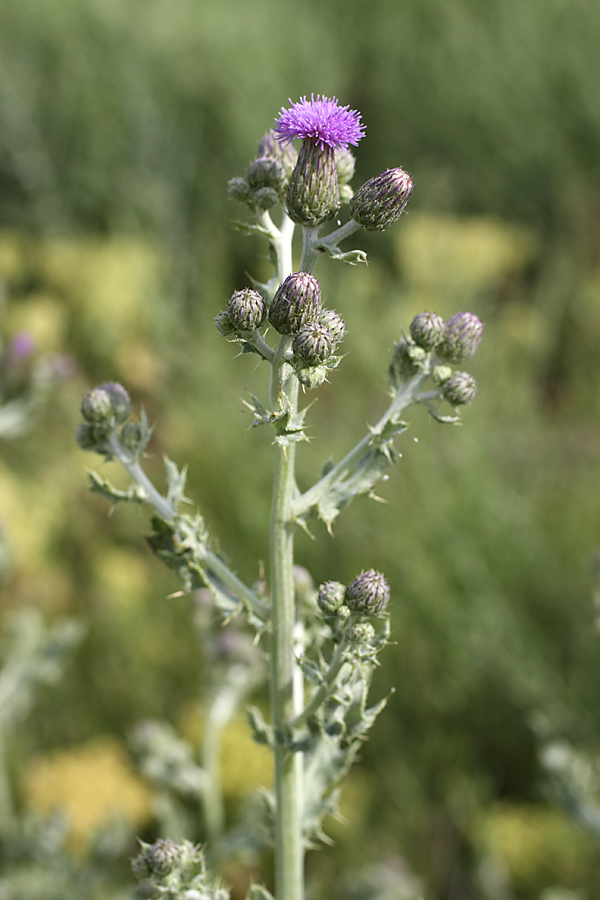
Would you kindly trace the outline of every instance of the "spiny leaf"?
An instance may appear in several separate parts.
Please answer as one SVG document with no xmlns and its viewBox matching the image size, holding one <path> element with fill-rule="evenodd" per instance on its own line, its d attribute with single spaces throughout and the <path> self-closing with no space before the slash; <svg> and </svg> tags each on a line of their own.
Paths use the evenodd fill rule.
<svg viewBox="0 0 600 900">
<path fill-rule="evenodd" d="M 95 472 L 91 471 L 88 474 L 91 492 L 111 501 L 114 504 L 121 502 L 145 503 L 148 499 L 145 491 L 140 485 L 134 484 L 125 490 L 119 490 L 108 480 L 104 479 Z"/>
</svg>

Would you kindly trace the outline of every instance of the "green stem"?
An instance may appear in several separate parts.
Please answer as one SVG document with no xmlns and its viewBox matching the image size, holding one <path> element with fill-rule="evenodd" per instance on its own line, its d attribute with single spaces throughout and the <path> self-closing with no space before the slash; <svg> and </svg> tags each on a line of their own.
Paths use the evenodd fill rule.
<svg viewBox="0 0 600 900">
<path fill-rule="evenodd" d="M 332 692 L 334 688 L 336 679 L 345 661 L 345 654 L 349 644 L 344 640 L 337 647 L 334 653 L 329 667 L 321 685 L 314 693 L 309 702 L 299 715 L 290 723 L 290 727 L 294 728 L 303 724 L 313 715 Z"/>
<path fill-rule="evenodd" d="M 297 681 L 294 648 L 295 615 L 293 569 L 293 525 L 291 515 L 291 504 L 295 486 L 294 468 L 296 444 L 292 442 L 288 447 L 277 446 L 277 455 L 273 494 L 271 521 L 271 583 L 272 605 L 271 702 L 275 735 L 275 778 L 277 815 L 275 856 L 276 870 L 276 900 L 303 900 L 302 781 L 302 753 L 291 753 L 282 741 L 285 733 L 285 723 L 294 718 L 297 712 L 294 686 Z M 297 407 L 297 391 L 293 390 L 290 402 Z"/>
<path fill-rule="evenodd" d="M 341 461 L 307 491 L 295 499 L 292 505 L 292 514 L 297 518 L 307 513 L 320 499 L 324 495 L 331 485 L 340 480 L 350 473 L 370 447 L 374 434 L 379 434 L 391 418 L 399 414 L 416 400 L 421 386 L 429 376 L 429 370 L 417 376 L 401 389 L 397 393 L 387 410 L 376 425 L 370 431 Z"/>
<path fill-rule="evenodd" d="M 271 618 L 271 707 L 275 738 L 274 752 L 276 811 L 275 838 L 275 883 L 277 900 L 304 900 L 303 791 L 303 754 L 290 752 L 283 742 L 287 723 L 302 710 L 304 688 L 302 676 L 296 661 L 299 637 L 296 622 L 293 571 L 294 558 L 292 501 L 295 491 L 295 465 L 296 443 L 291 441 L 287 447 L 276 444 L 276 459 L 271 514 L 270 544 Z M 280 400 L 287 405 L 292 415 L 298 410 L 298 381 L 291 374 L 284 357 L 291 347 L 291 338 L 282 336 L 271 364 L 270 404 L 273 410 L 279 408 Z M 291 246 L 293 225 L 284 212 L 279 242 L 274 244 L 277 254 L 277 271 L 280 284 L 292 271 L 292 255 Z"/>
</svg>

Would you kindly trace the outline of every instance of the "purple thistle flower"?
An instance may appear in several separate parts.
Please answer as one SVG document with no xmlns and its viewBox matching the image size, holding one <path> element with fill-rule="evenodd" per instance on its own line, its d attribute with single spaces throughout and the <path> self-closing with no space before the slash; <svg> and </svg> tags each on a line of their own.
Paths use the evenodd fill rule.
<svg viewBox="0 0 600 900">
<path fill-rule="evenodd" d="M 281 113 L 275 124 L 275 133 L 278 140 L 285 145 L 295 138 L 312 141 L 323 149 L 327 146 L 332 149 L 339 148 L 347 149 L 348 144 L 357 145 L 364 135 L 365 127 L 360 121 L 360 113 L 349 108 L 339 106 L 336 97 L 330 99 L 320 95 L 311 94 L 310 102 L 304 95 L 298 103 L 290 102 L 293 108 L 289 109 L 282 108 Z"/>
</svg>

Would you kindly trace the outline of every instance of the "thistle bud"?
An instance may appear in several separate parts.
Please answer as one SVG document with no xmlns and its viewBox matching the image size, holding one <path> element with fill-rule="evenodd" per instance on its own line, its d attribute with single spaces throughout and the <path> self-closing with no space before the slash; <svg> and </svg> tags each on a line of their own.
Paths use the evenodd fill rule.
<svg viewBox="0 0 600 900">
<path fill-rule="evenodd" d="M 282 164 L 275 158 L 267 156 L 256 158 L 250 165 L 246 174 L 246 179 L 251 189 L 256 191 L 261 188 L 268 187 L 273 189 L 279 193 L 282 189 L 285 179 L 285 171 Z"/>
<path fill-rule="evenodd" d="M 332 336 L 326 326 L 317 322 L 313 322 L 302 327 L 294 336 L 292 347 L 294 355 L 304 362 L 307 366 L 316 366 L 324 362 L 332 355 L 334 343 Z"/>
<path fill-rule="evenodd" d="M 393 349 L 389 372 L 392 384 L 396 386 L 402 382 L 406 381 L 418 374 L 421 371 L 423 363 L 427 355 L 425 350 L 417 345 L 409 338 L 403 338 L 395 344 Z"/>
<path fill-rule="evenodd" d="M 130 420 L 122 427 L 120 434 L 120 443 L 129 450 L 134 452 L 139 449 L 142 438 L 142 432 L 139 424 Z"/>
<path fill-rule="evenodd" d="M 439 355 L 453 362 L 460 362 L 472 358 L 481 340 L 484 326 L 480 319 L 475 315 L 469 312 L 462 312 L 454 315 L 443 324 L 445 332 L 443 341 L 438 349 Z"/>
<path fill-rule="evenodd" d="M 467 405 L 473 400 L 477 392 L 477 384 L 475 380 L 469 373 L 463 372 L 455 372 L 442 384 L 442 396 L 453 406 Z"/>
<path fill-rule="evenodd" d="M 410 325 L 410 332 L 411 336 L 417 345 L 428 351 L 436 348 L 442 341 L 444 337 L 444 322 L 440 315 L 430 312 L 423 312 L 414 317 Z"/>
<path fill-rule="evenodd" d="M 132 862 L 132 868 L 138 879 L 161 878 L 171 873 L 181 865 L 186 855 L 185 848 L 169 839 L 161 839 L 152 844 L 142 842 L 142 850 Z"/>
<path fill-rule="evenodd" d="M 75 440 L 80 449 L 86 451 L 90 451 L 94 450 L 103 442 L 105 435 L 102 431 L 102 429 L 87 422 L 78 424 L 75 433 Z"/>
<path fill-rule="evenodd" d="M 451 367 L 446 365 L 438 365 L 433 368 L 432 377 L 435 383 L 440 386 L 446 382 L 452 375 L 453 371 Z"/>
<path fill-rule="evenodd" d="M 319 387 L 326 381 L 329 370 L 324 366 L 310 366 L 296 370 L 296 375 L 301 385 L 308 390 Z"/>
<path fill-rule="evenodd" d="M 298 154 L 295 148 L 291 144 L 283 145 L 278 141 L 273 130 L 271 130 L 261 139 L 258 149 L 258 157 L 268 157 L 277 160 L 282 166 L 285 172 L 286 180 L 289 180 L 298 159 Z"/>
<path fill-rule="evenodd" d="M 356 161 L 354 156 L 350 150 L 342 148 L 336 148 L 334 157 L 337 170 L 338 180 L 338 184 L 340 188 L 349 183 L 354 175 Z"/>
<path fill-rule="evenodd" d="M 252 331 L 257 328 L 265 321 L 267 314 L 267 309 L 263 298 L 258 292 L 252 289 L 246 289 L 235 292 L 232 296 L 227 307 L 227 316 L 234 330 L 239 331 Z"/>
<path fill-rule="evenodd" d="M 305 226 L 314 227 L 331 219 L 340 208 L 340 199 L 334 149 L 326 145 L 321 148 L 315 141 L 306 138 L 303 142 L 296 165 L 291 176 L 286 195 L 286 206 L 288 214 L 295 223 Z"/>
<path fill-rule="evenodd" d="M 297 272 L 287 277 L 277 290 L 269 309 L 269 322 L 279 334 L 292 335 L 299 331 L 302 326 L 317 319 L 321 310 L 321 291 L 319 282 L 313 275 L 303 272 Z"/>
<path fill-rule="evenodd" d="M 108 382 L 87 392 L 81 402 L 81 414 L 86 421 L 95 424 L 108 424 L 112 418 L 118 424 L 125 422 L 131 413 L 132 409 L 131 400 L 127 391 L 122 385 L 114 382 Z"/>
<path fill-rule="evenodd" d="M 228 181 L 228 192 L 231 197 L 236 200 L 243 203 L 249 203 L 252 199 L 252 191 L 246 179 L 241 177 L 234 177 Z"/>
<path fill-rule="evenodd" d="M 263 187 L 256 191 L 253 196 L 252 202 L 258 209 L 267 210 L 271 208 L 278 203 L 279 199 L 278 193 L 273 188 L 267 187 Z"/>
<path fill-rule="evenodd" d="M 350 628 L 349 636 L 352 641 L 357 644 L 370 644 L 375 636 L 375 629 L 369 622 L 357 622 Z"/>
<path fill-rule="evenodd" d="M 322 612 L 326 615 L 334 615 L 336 612 L 344 603 L 346 588 L 344 585 L 336 581 L 328 581 L 320 586 L 317 595 L 317 603 Z"/>
<path fill-rule="evenodd" d="M 349 204 L 352 199 L 354 195 L 354 191 L 350 185 L 341 185 L 339 189 L 340 191 L 340 204 L 345 205 Z"/>
<path fill-rule="evenodd" d="M 341 315 L 334 310 L 326 309 L 322 309 L 317 321 L 325 326 L 328 330 L 332 337 L 334 345 L 338 344 L 343 338 L 346 332 L 345 322 Z"/>
<path fill-rule="evenodd" d="M 235 333 L 235 328 L 231 321 L 227 312 L 220 312 L 214 319 L 215 326 L 219 332 L 221 334 L 225 336 Z"/>
<path fill-rule="evenodd" d="M 395 222 L 400 216 L 404 210 L 412 193 L 413 185 L 410 175 L 400 168 L 390 169 L 371 179 L 361 186 L 356 192 L 350 203 L 351 215 L 357 223 L 367 230 L 372 231 L 383 231 Z"/>
<path fill-rule="evenodd" d="M 348 587 L 346 591 L 345 603 L 352 612 L 358 615 L 369 616 L 380 616 L 386 609 L 390 599 L 390 588 L 384 576 L 375 570 L 371 569 L 360 573 Z"/>
</svg>

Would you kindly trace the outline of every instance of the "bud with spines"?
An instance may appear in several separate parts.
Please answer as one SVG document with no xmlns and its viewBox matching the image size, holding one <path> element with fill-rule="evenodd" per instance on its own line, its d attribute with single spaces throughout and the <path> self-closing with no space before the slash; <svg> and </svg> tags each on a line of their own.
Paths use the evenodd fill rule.
<svg viewBox="0 0 600 900">
<path fill-rule="evenodd" d="M 404 210 L 412 193 L 413 185 L 410 175 L 400 168 L 389 169 L 369 180 L 356 191 L 350 203 L 350 209 L 353 219 L 366 230 L 373 231 L 383 231 L 393 224 L 400 216 Z"/>
<path fill-rule="evenodd" d="M 411 336 L 417 345 L 428 351 L 432 350 L 440 345 L 444 337 L 445 330 L 443 318 L 436 313 L 428 312 L 423 312 L 414 317 L 410 325 L 410 332 Z"/>
<path fill-rule="evenodd" d="M 297 224 L 310 227 L 315 227 L 331 219 L 340 208 L 340 197 L 334 149 L 326 145 L 321 148 L 315 141 L 306 138 L 303 142 L 296 165 L 290 179 L 286 195 L 286 206 L 289 217 Z"/>
<path fill-rule="evenodd" d="M 459 312 L 444 322 L 444 338 L 438 349 L 438 355 L 452 362 L 461 362 L 471 358 L 477 349 L 482 337 L 484 326 L 480 319 L 471 312 Z"/>
<path fill-rule="evenodd" d="M 334 157 L 337 170 L 339 188 L 348 185 L 354 175 L 356 162 L 355 158 L 350 150 L 343 148 L 336 148 Z"/>
<path fill-rule="evenodd" d="M 292 347 L 294 355 L 305 364 L 309 366 L 316 366 L 326 361 L 332 354 L 334 346 L 333 338 L 326 326 L 318 322 L 312 322 L 304 326 L 294 335 Z"/>
<path fill-rule="evenodd" d="M 393 386 L 397 387 L 402 383 L 412 378 L 421 372 L 427 357 L 427 352 L 421 347 L 416 344 L 411 338 L 405 337 L 396 343 L 393 349 L 389 372 L 391 382 Z"/>
<path fill-rule="evenodd" d="M 319 281 L 312 275 L 305 272 L 296 272 L 286 278 L 278 289 L 271 303 L 269 310 L 269 322 L 278 333 L 284 335 L 292 335 L 297 332 L 306 324 L 317 320 L 321 310 L 321 291 Z"/>
<path fill-rule="evenodd" d="M 346 586 L 336 581 L 329 581 L 319 586 L 317 597 L 317 603 L 322 612 L 326 615 L 335 615 L 337 611 L 341 608 L 345 600 Z"/>
<path fill-rule="evenodd" d="M 227 316 L 235 331 L 252 331 L 259 327 L 265 320 L 267 315 L 267 308 L 263 298 L 257 291 L 247 288 L 234 293 L 229 302 L 227 310 Z"/>
<path fill-rule="evenodd" d="M 318 318 L 318 322 L 326 327 L 332 337 L 335 346 L 341 342 L 346 332 L 346 328 L 344 320 L 341 315 L 334 310 L 328 309 L 322 309 Z"/>
<path fill-rule="evenodd" d="M 475 398 L 477 391 L 477 384 L 475 380 L 469 373 L 463 372 L 454 372 L 450 377 L 443 382 L 442 389 L 442 396 L 453 406 L 468 405 Z"/>
<path fill-rule="evenodd" d="M 246 179 L 250 187 L 253 191 L 257 191 L 262 188 L 271 188 L 279 194 L 282 190 L 285 179 L 285 171 L 282 164 L 276 159 L 268 156 L 263 157 L 259 157 L 252 162 L 249 167 L 246 174 Z"/>
<path fill-rule="evenodd" d="M 235 333 L 235 328 L 231 321 L 227 312 L 220 312 L 214 319 L 215 326 L 220 334 L 227 336 Z"/>
<path fill-rule="evenodd" d="M 270 130 L 260 141 L 258 149 L 258 157 L 267 157 L 277 160 L 282 166 L 284 170 L 287 183 L 293 171 L 298 158 L 298 153 L 292 144 L 282 145 L 277 139 L 273 130 Z"/>
<path fill-rule="evenodd" d="M 168 875 L 180 866 L 185 860 L 186 852 L 184 847 L 169 839 L 160 839 L 151 845 L 141 841 L 141 851 L 132 862 L 132 868 L 136 876 L 141 879 L 160 878 Z"/>
<path fill-rule="evenodd" d="M 87 392 L 82 399 L 81 408 L 81 413 L 86 422 L 95 425 L 108 425 L 112 423 L 121 424 L 127 420 L 132 410 L 131 399 L 126 389 L 118 383 L 109 381 Z"/>
<path fill-rule="evenodd" d="M 373 569 L 361 572 L 346 589 L 345 604 L 354 614 L 364 616 L 381 616 L 385 611 L 390 601 L 390 589 L 387 581 L 383 575 Z"/>
<path fill-rule="evenodd" d="M 327 379 L 330 370 L 323 364 L 318 366 L 307 366 L 296 369 L 296 376 L 303 388 L 310 390 L 321 386 Z"/>
</svg>

